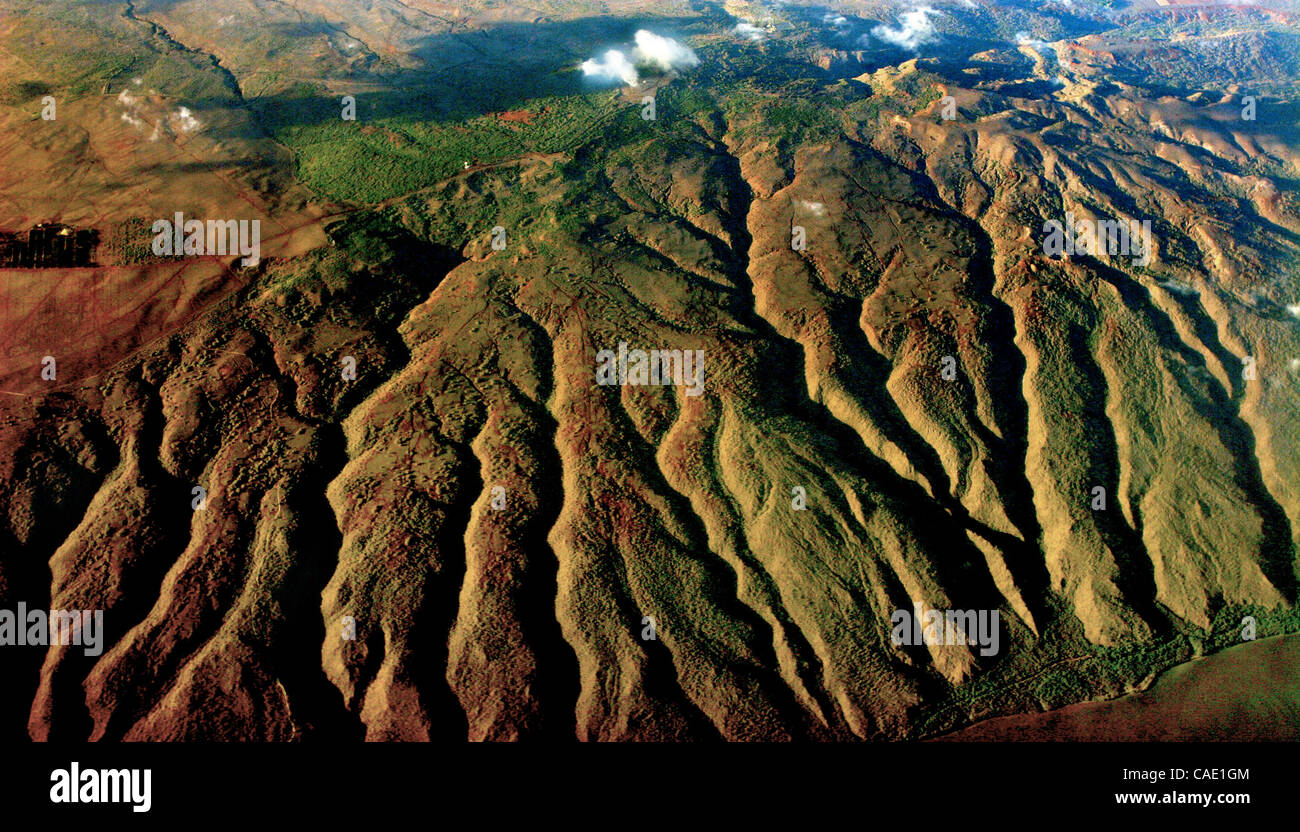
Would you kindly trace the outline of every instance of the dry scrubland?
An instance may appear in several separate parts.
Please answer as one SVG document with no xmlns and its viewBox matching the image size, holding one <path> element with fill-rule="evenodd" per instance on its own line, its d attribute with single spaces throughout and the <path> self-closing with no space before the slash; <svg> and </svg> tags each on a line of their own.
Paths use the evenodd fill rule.
<svg viewBox="0 0 1300 832">
<path fill-rule="evenodd" d="M 0 600 L 106 611 L 111 647 L 97 659 L 73 649 L 1 653 L 0 727 L 6 736 L 155 739 L 268 738 L 888 739 L 931 735 L 973 720 L 1122 695 L 1178 661 L 1232 643 L 1247 613 L 1269 634 L 1293 630 L 1300 519 L 1300 322 L 1284 307 L 1298 303 L 1295 105 L 1273 97 L 1246 123 L 1234 92 L 1151 89 L 1108 79 L 1111 56 L 1098 42 L 1058 64 L 990 33 L 957 59 L 842 62 L 796 31 L 756 46 L 735 38 L 712 5 L 629 6 L 604 19 L 569 3 L 514 16 L 449 4 L 225 3 L 141 3 L 5 18 L 0 75 L 12 97 L 0 112 L 3 171 L 0 228 L 52 218 L 83 225 L 186 214 L 263 219 L 266 261 L 251 274 L 220 260 L 127 263 L 69 272 L 0 272 Z M 637 96 L 583 87 L 570 68 L 645 23 L 694 39 L 702 67 L 659 87 L 656 122 L 643 121 Z M 1041 223 L 1066 213 L 1151 220 L 1157 249 L 1150 263 L 1043 255 Z M 619 343 L 705 351 L 705 396 L 670 387 L 597 387 L 594 355 Z M 1001 611 L 1002 649 L 891 646 L 888 615 L 913 606 Z M 151 138 L 121 118 L 123 89 L 165 122 L 188 101 L 205 129 Z M 36 62 L 59 42 L 87 51 L 88 26 L 105 42 L 58 77 Z M 67 100 L 54 124 L 34 119 L 33 77 Z M 334 100 L 356 93 L 361 122 L 338 122 Z M 42 355 L 60 356 L 58 384 L 38 380 Z M 261 22 L 216 37 L 223 13 Z M 190 510 L 193 485 L 208 490 L 206 511 Z M 940 95 L 951 93 L 961 115 L 943 120 Z M 807 229 L 807 250 L 791 250 L 791 226 Z M 642 641 L 642 616 L 654 616 L 659 639 Z M 39 23 L 45 47 L 17 46 Z M 1107 489 L 1106 511 L 1090 508 L 1093 487 Z M 806 489 L 807 511 L 791 510 L 793 487 Z M 489 245 L 496 224 L 508 230 L 505 251 Z M 339 639 L 345 616 L 356 619 L 357 640 Z M 345 356 L 357 359 L 356 381 L 340 376 Z"/>
</svg>

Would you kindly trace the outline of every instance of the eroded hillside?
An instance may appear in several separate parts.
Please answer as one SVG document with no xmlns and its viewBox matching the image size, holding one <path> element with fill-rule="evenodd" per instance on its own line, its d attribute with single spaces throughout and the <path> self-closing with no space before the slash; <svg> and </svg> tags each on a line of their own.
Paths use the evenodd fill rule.
<svg viewBox="0 0 1300 832">
<path fill-rule="evenodd" d="M 404 120 L 405 90 L 349 123 L 277 108 L 313 100 L 323 113 L 344 84 L 431 73 L 418 41 L 437 29 L 467 50 L 533 20 L 463 18 L 437 4 L 402 6 L 379 50 L 375 21 L 309 3 L 293 13 L 320 17 L 294 48 L 346 51 L 352 37 L 374 58 L 318 62 L 325 87 L 265 89 L 269 27 L 250 40 L 203 38 L 204 18 L 183 3 L 133 7 L 172 47 L 212 58 L 245 105 L 227 117 L 268 167 L 240 174 L 262 214 L 298 234 L 251 272 L 220 261 L 192 304 L 131 342 L 98 330 L 52 384 L 40 376 L 40 356 L 62 354 L 57 332 L 25 331 L 0 375 L 0 599 L 53 609 L 104 609 L 107 647 L 99 657 L 75 647 L 0 651 L 4 734 L 42 739 L 517 739 L 891 739 L 929 735 L 976 719 L 1122 695 L 1178 660 L 1232 643 L 1246 614 L 1266 633 L 1293 631 L 1300 535 L 1300 296 L 1294 102 L 1264 96 L 1257 120 L 1244 121 L 1239 93 L 1219 88 L 1182 95 L 1104 79 L 1040 46 L 979 40 L 970 58 L 819 61 L 826 54 L 778 26 L 761 42 L 734 33 L 735 19 L 709 4 L 670 11 L 697 48 L 700 66 L 632 89 L 571 90 L 565 77 L 480 110 Z M 895 646 L 890 613 L 915 607 L 999 611 L 1001 645 Z M 702 354 L 698 386 L 599 384 L 600 352 L 621 346 Z M 1150 249 L 1100 256 L 1048 253 L 1043 223 L 1068 217 L 1148 222 Z M 520 64 L 564 63 L 582 39 L 545 15 Z M 54 303 L 44 319 L 75 333 L 78 319 Z M 107 267 L 69 276 L 132 283 Z M 214 187 L 201 211 L 225 210 Z M 751 77 L 755 54 L 775 68 Z"/>
</svg>

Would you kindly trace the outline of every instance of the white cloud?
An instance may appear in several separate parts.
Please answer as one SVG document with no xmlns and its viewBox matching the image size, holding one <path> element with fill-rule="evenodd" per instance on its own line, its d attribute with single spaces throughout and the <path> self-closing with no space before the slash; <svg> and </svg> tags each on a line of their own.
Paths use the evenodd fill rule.
<svg viewBox="0 0 1300 832">
<path fill-rule="evenodd" d="M 824 204 L 820 202 L 812 202 L 799 199 L 796 203 L 800 208 L 816 217 L 824 217 L 826 214 L 826 209 Z"/>
<path fill-rule="evenodd" d="M 636 46 L 630 59 L 623 51 L 615 49 L 608 50 L 600 59 L 589 59 L 580 66 L 584 74 L 602 80 L 617 80 L 629 85 L 635 85 L 640 80 L 638 66 L 648 66 L 664 72 L 692 68 L 699 65 L 699 60 L 693 50 L 674 39 L 658 35 L 647 30 L 639 30 L 635 36 Z"/>
<path fill-rule="evenodd" d="M 1195 296 L 1199 294 L 1198 290 L 1194 287 L 1185 283 L 1180 283 L 1173 280 L 1159 281 L 1157 285 L 1169 291 L 1178 294 L 1188 296 Z"/>
<path fill-rule="evenodd" d="M 671 38 L 664 37 L 645 30 L 640 30 L 635 34 L 636 48 L 635 52 L 642 62 L 651 64 L 664 71 L 692 68 L 699 65 L 699 59 L 690 48 Z"/>
<path fill-rule="evenodd" d="M 602 80 L 619 80 L 629 85 L 637 84 L 639 75 L 634 65 L 630 62 L 622 51 L 611 49 L 600 60 L 590 59 L 584 62 L 581 67 L 584 74 Z"/>
<path fill-rule="evenodd" d="M 823 15 L 823 23 L 824 23 L 836 28 L 846 26 L 848 22 L 846 17 L 837 14 L 830 13 Z"/>
<path fill-rule="evenodd" d="M 192 133 L 202 129 L 204 125 L 189 108 L 181 106 L 175 111 L 169 113 L 166 107 L 143 97 L 134 95 L 129 90 L 123 89 L 116 99 L 124 110 L 120 115 L 121 120 L 141 132 L 152 126 L 149 142 L 157 141 L 165 134 L 169 136 Z"/>
<path fill-rule="evenodd" d="M 1055 57 L 1055 49 L 1045 41 L 1033 38 L 1027 31 L 1018 31 L 1016 34 L 1016 43 L 1020 46 L 1029 46 L 1045 57 Z"/>
<path fill-rule="evenodd" d="M 1293 305 L 1287 305 L 1286 308 L 1288 313 L 1295 317 L 1300 318 L 1300 304 L 1295 304 Z"/>
<path fill-rule="evenodd" d="M 181 132 L 186 133 L 194 132 L 202 127 L 202 123 L 194 116 L 188 108 L 181 106 L 175 115 L 178 120 Z"/>
<path fill-rule="evenodd" d="M 871 31 L 872 36 L 903 49 L 916 52 L 921 44 L 931 42 L 938 37 L 930 17 L 942 14 L 928 5 L 898 15 L 899 27 L 893 27 L 882 24 L 874 27 Z"/>
<path fill-rule="evenodd" d="M 121 120 L 137 130 L 144 130 L 147 126 L 143 115 L 142 98 L 131 94 L 128 90 L 123 89 L 117 98 L 118 103 L 126 110 L 121 113 Z M 156 140 L 159 128 L 154 124 L 154 135 L 150 140 Z M 139 84 L 139 79 L 134 80 Z"/>
<path fill-rule="evenodd" d="M 735 33 L 754 42 L 762 41 L 765 37 L 765 32 L 762 28 L 751 23 L 742 21 L 736 25 L 734 29 Z"/>
</svg>

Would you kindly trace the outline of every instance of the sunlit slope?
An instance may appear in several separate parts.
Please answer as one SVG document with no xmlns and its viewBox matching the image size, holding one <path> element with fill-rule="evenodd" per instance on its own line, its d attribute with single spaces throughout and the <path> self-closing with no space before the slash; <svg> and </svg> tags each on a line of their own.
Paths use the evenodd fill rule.
<svg viewBox="0 0 1300 832">
<path fill-rule="evenodd" d="M 1262 636 L 1295 629 L 1300 335 L 1293 110 L 1275 98 L 1249 123 L 1233 95 L 1172 96 L 1070 72 L 1045 87 L 1047 65 L 1009 46 L 995 78 L 924 60 L 834 79 L 814 72 L 801 54 L 775 53 L 786 73 L 813 72 L 818 82 L 738 78 L 742 47 L 715 33 L 698 74 L 658 80 L 653 121 L 636 93 L 555 85 L 512 98 L 510 119 L 491 108 L 427 118 L 402 106 L 374 124 L 275 117 L 241 81 L 251 114 L 295 161 L 293 186 L 334 201 L 331 219 L 310 226 L 329 244 L 276 256 L 166 335 L 111 356 L 56 391 L 0 399 L 0 593 L 55 608 L 105 610 L 109 641 L 102 657 L 58 647 L 13 659 L 3 721 L 10 735 L 150 739 L 271 738 L 889 739 L 933 734 L 976 719 L 1121 695 L 1177 661 L 1233 643 L 1251 614 Z M 1067 216 L 1150 221 L 1151 256 L 1052 256 L 1043 249 L 1043 222 Z M 999 647 L 892 645 L 890 613 L 914 608 L 998 610 Z M 702 352 L 700 387 L 598 385 L 600 352 L 620 347 Z M 400 177 L 366 176 L 365 147 L 391 146 Z M 333 114 L 332 89 L 292 91 L 291 99 Z M 160 4 L 148 14 L 202 28 L 182 4 Z M 357 13 L 338 27 L 369 44 L 374 26 Z"/>
</svg>

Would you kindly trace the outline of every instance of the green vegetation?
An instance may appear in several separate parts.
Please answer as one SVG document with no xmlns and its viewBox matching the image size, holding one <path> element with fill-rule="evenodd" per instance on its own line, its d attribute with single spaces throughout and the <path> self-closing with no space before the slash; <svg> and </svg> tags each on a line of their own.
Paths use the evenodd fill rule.
<svg viewBox="0 0 1300 832">
<path fill-rule="evenodd" d="M 324 97 L 321 90 L 301 86 L 255 104 L 263 124 L 297 155 L 300 178 L 316 191 L 332 199 L 361 204 L 372 204 L 427 188 L 470 167 L 491 165 L 532 153 L 567 152 L 601 134 L 618 106 L 607 92 L 533 99 L 514 121 L 492 113 L 461 121 L 439 120 L 434 101 L 419 92 L 397 99 L 388 96 L 373 102 L 359 95 L 357 121 L 342 121 L 340 101 Z"/>
<path fill-rule="evenodd" d="M 49 94 L 53 92 L 53 88 L 43 82 L 29 80 L 16 82 L 0 87 L 0 104 L 12 106 L 17 106 Z"/>
<path fill-rule="evenodd" d="M 723 97 L 723 104 L 728 120 L 739 125 L 735 132 L 738 140 L 770 141 L 784 154 L 803 144 L 829 141 L 841 132 L 842 122 L 835 107 L 829 106 L 831 96 L 819 90 L 809 90 L 804 86 L 801 95 L 787 94 L 764 94 L 753 87 L 736 89 Z"/>
<path fill-rule="evenodd" d="M 1011 656 L 969 684 L 955 689 L 945 701 L 923 708 L 915 727 L 919 737 L 948 731 L 967 721 L 961 716 L 971 710 L 979 714 L 995 703 L 999 712 L 1034 711 L 1041 707 L 1055 708 L 1082 701 L 1120 696 L 1152 675 L 1163 672 L 1202 653 L 1211 653 L 1243 643 L 1243 618 L 1250 615 L 1256 622 L 1255 639 L 1300 632 L 1300 610 L 1279 608 L 1270 610 L 1254 605 L 1227 605 L 1217 612 L 1208 631 L 1189 626 L 1182 631 L 1152 642 L 1103 647 L 1085 641 L 1073 616 L 1067 612 L 1058 621 L 1061 629 L 1044 632 L 1032 653 Z"/>
<path fill-rule="evenodd" d="M 103 253 L 100 258 L 106 263 L 132 265 L 155 261 L 159 259 L 152 252 L 151 246 L 154 236 L 151 230 L 151 222 L 143 218 L 133 217 L 117 224 L 112 228 L 103 244 Z"/>
<path fill-rule="evenodd" d="M 36 2 L 26 7 L 17 20 L 18 31 L 6 40 L 6 47 L 37 73 L 47 91 L 76 98 L 123 88 L 132 78 L 141 78 L 144 86 L 182 99 L 238 102 L 238 97 L 229 79 L 212 60 L 184 50 L 152 33 L 147 24 L 122 17 L 118 5 L 85 4 L 57 9 Z"/>
</svg>

